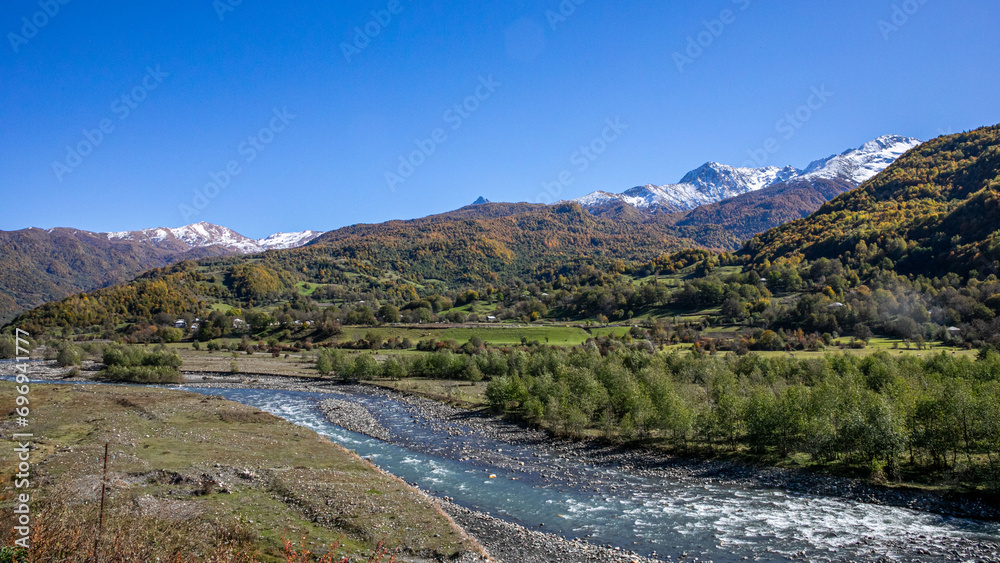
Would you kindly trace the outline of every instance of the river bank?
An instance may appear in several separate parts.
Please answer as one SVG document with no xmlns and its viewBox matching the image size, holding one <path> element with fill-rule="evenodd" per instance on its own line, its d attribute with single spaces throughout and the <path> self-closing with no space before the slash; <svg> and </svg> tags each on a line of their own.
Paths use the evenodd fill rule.
<svg viewBox="0 0 1000 563">
<path fill-rule="evenodd" d="M 875 504 L 900 507 L 958 517 L 1000 521 L 1000 505 L 982 500 L 927 491 L 875 485 L 861 480 L 814 474 L 773 467 L 748 465 L 725 461 L 686 458 L 667 455 L 656 451 L 618 446 L 587 439 L 574 441 L 557 438 L 545 431 L 528 427 L 483 413 L 466 410 L 433 400 L 366 384 L 344 384 L 306 379 L 257 375 L 232 376 L 188 372 L 189 386 L 234 387 L 251 385 L 260 388 L 389 396 L 414 408 L 418 415 L 436 430 L 459 436 L 472 429 L 497 441 L 545 449 L 555 458 L 569 459 L 661 478 L 703 480 L 708 482 L 774 488 Z M 364 409 L 349 406 L 333 422 L 350 430 L 386 441 L 386 433 Z M 542 470 L 523 460 L 514 460 L 500 452 L 465 452 L 489 463 L 514 470 Z"/>
<path fill-rule="evenodd" d="M 799 472 L 714 461 L 684 459 L 586 441 L 576 442 L 555 439 L 542 432 L 478 413 L 455 408 L 445 404 L 368 385 L 340 385 L 330 381 L 244 374 L 240 376 L 187 372 L 188 386 L 227 389 L 253 388 L 337 394 L 337 425 L 385 441 L 387 431 L 389 440 L 413 448 L 424 447 L 400 431 L 395 435 L 388 429 L 377 430 L 377 415 L 359 405 L 372 397 L 388 397 L 412 412 L 413 426 L 445 436 L 431 453 L 456 460 L 469 460 L 491 467 L 503 468 L 522 479 L 537 481 L 548 487 L 611 492 L 624 487 L 622 477 L 636 475 L 666 483 L 688 483 L 695 487 L 713 488 L 723 486 L 778 489 L 797 494 L 846 499 L 873 507 L 891 506 L 931 513 L 996 520 L 998 507 L 968 499 L 951 499 L 925 492 L 893 489 L 840 478 L 810 475 Z M 478 541 L 498 557 L 507 561 L 534 561 L 526 558 L 546 545 L 546 561 L 620 561 L 641 560 L 638 556 L 600 547 L 588 542 L 542 533 L 547 522 L 517 524 L 444 501 L 440 503 L 450 515 Z M 879 538 L 877 545 L 867 546 L 863 537 L 844 544 L 860 560 L 877 560 L 891 552 L 900 561 L 947 560 L 998 561 L 998 543 L 960 538 L 933 538 L 914 533 L 896 538 Z M 469 448 L 470 438 L 495 442 L 492 448 Z M 655 558 L 667 561 L 684 555 L 681 550 Z M 600 468 L 597 474 L 583 470 L 589 466 Z M 583 540 L 590 536 L 580 531 Z"/>
</svg>

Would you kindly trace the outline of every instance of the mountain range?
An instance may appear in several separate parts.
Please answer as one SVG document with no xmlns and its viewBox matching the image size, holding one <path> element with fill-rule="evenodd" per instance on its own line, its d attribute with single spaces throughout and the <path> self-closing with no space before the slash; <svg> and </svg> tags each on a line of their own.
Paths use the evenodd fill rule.
<svg viewBox="0 0 1000 563">
<path fill-rule="evenodd" d="M 1000 126 L 938 138 L 911 150 L 858 188 L 821 202 L 876 166 L 871 160 L 841 159 L 837 166 L 854 171 L 855 176 L 793 178 L 697 209 L 705 221 L 725 219 L 733 202 L 770 191 L 772 197 L 803 194 L 808 185 L 819 211 L 754 237 L 736 254 L 713 256 L 675 234 L 694 227 L 678 220 L 678 213 L 648 213 L 618 200 L 615 215 L 591 213 L 575 201 L 550 205 L 519 203 L 483 203 L 420 219 L 344 227 L 324 234 L 303 247 L 260 254 L 204 258 L 150 271 L 128 283 L 54 301 L 20 315 L 15 321 L 34 331 L 54 327 L 109 331 L 124 323 L 148 322 L 155 316 L 202 315 L 220 302 L 253 308 L 294 299 L 303 283 L 313 284 L 317 295 L 330 302 L 355 303 L 373 300 L 405 307 L 421 307 L 420 296 L 452 294 L 467 290 L 517 292 L 518 306 L 532 307 L 533 280 L 544 280 L 560 288 L 571 281 L 606 276 L 607 283 L 615 283 L 618 274 L 638 267 L 649 273 L 675 270 L 698 261 L 726 263 L 745 261 L 762 269 L 796 263 L 803 256 L 830 270 L 831 292 L 845 283 L 846 270 L 834 276 L 838 264 L 863 280 L 894 279 L 931 289 L 939 282 L 919 276 L 946 276 L 954 288 L 968 275 L 970 292 L 991 274 L 1000 274 L 1000 233 L 992 219 L 1000 213 Z M 585 290 L 579 301 L 627 313 L 628 299 Z M 956 319 L 992 318 L 992 307 L 1000 308 L 1000 294 L 983 295 L 989 310 L 962 303 Z M 801 173 L 828 172 L 829 164 Z M 875 290 L 859 286 L 866 296 Z M 558 317 L 570 311 L 547 312 Z"/>
<path fill-rule="evenodd" d="M 798 255 L 807 258 L 850 258 L 869 266 L 914 275 L 933 277 L 949 275 L 982 278 L 1000 274 L 1000 232 L 996 219 L 1000 214 L 1000 125 L 939 137 L 922 145 L 896 161 L 892 167 L 853 190 L 826 203 L 806 219 L 792 221 L 754 237 L 744 248 L 758 262 L 773 261 L 785 256 Z"/>
<path fill-rule="evenodd" d="M 876 280 L 899 273 L 913 276 L 897 278 L 930 288 L 932 282 L 919 276 L 950 276 L 952 286 L 968 276 L 970 289 L 992 274 L 1000 274 L 1000 233 L 992 219 L 1000 213 L 1000 125 L 936 139 L 912 149 L 857 188 L 833 197 L 836 192 L 885 164 L 850 151 L 779 182 L 684 213 L 649 213 L 621 201 L 615 202 L 615 214 L 594 214 L 575 201 L 550 205 L 519 203 L 481 203 L 434 216 L 370 225 L 358 224 L 322 234 L 306 246 L 249 256 L 207 257 L 144 273 L 132 282 L 49 303 L 19 316 L 18 321 L 33 327 L 111 327 L 148 318 L 155 314 L 202 313 L 219 300 L 238 301 L 250 307 L 292 298 L 301 282 L 318 285 L 325 299 L 348 302 L 370 299 L 405 304 L 425 295 L 473 288 L 488 291 L 507 286 L 531 293 L 531 279 L 567 284 L 569 277 L 621 272 L 641 264 L 656 264 L 651 271 L 673 268 L 686 257 L 710 256 L 676 234 L 698 227 L 694 222 L 727 220 L 734 210 L 811 193 L 801 205 L 820 205 L 817 212 L 754 237 L 740 249 L 741 259 L 765 269 L 770 264 L 793 264 L 801 257 L 815 260 L 836 258 L 862 278 Z M 858 152 L 893 154 L 890 142 L 878 149 L 879 140 Z M 987 297 L 1000 308 L 999 294 Z M 613 301 L 604 305 L 621 308 L 627 304 Z M 731 262 L 733 254 L 718 257 Z M 216 245 L 195 250 L 221 249 Z"/>
<path fill-rule="evenodd" d="M 159 248 L 185 251 L 202 247 L 218 246 L 232 252 L 245 254 L 262 252 L 266 250 L 287 249 L 304 245 L 320 236 L 322 232 L 309 230 L 290 233 L 276 233 L 261 239 L 250 239 L 228 228 L 205 222 L 201 222 L 177 228 L 154 228 L 134 231 L 99 233 L 111 240 L 135 241 Z"/>
<path fill-rule="evenodd" d="M 23 310 L 75 293 L 129 281 L 141 272 L 186 260 L 296 248 L 312 243 L 335 247 L 349 255 L 391 257 L 401 270 L 408 268 L 434 278 L 433 271 L 442 267 L 471 279 L 486 276 L 492 271 L 515 273 L 509 263 L 512 256 L 532 257 L 536 265 L 548 262 L 551 257 L 574 255 L 611 258 L 646 258 L 664 251 L 688 246 L 732 251 L 759 233 L 816 211 L 822 204 L 877 174 L 921 141 L 907 137 L 887 135 L 840 154 L 817 160 L 801 170 L 791 167 L 740 168 L 710 162 L 686 174 L 678 184 L 636 187 L 621 193 L 596 192 L 558 205 L 554 213 L 544 212 L 542 205 L 493 203 L 483 197 L 459 210 L 420 219 L 345 227 L 328 233 L 308 230 L 252 239 L 225 227 L 204 222 L 176 228 L 153 228 L 134 231 L 97 233 L 63 228 L 0 232 L 0 323 Z M 461 246 L 488 257 L 482 272 L 478 266 L 463 273 L 463 265 L 476 261 L 458 257 Z M 565 222 L 580 206 L 598 221 L 583 221 L 578 229 Z M 626 246 L 644 238 L 660 248 L 638 254 L 624 250 Z M 525 252 L 524 247 L 538 244 L 551 253 Z M 441 260 L 434 256 L 444 251 L 458 258 Z M 520 225 L 521 233 L 508 231 L 510 225 Z M 575 249 L 576 245 L 593 246 L 589 251 Z"/>
<path fill-rule="evenodd" d="M 621 193 L 597 191 L 573 200 L 588 209 L 602 209 L 620 202 L 648 212 L 684 212 L 780 184 L 794 182 L 798 185 L 818 180 L 834 180 L 855 187 L 882 171 L 903 154 L 922 143 L 918 139 L 893 135 L 885 135 L 842 153 L 814 161 L 802 170 L 789 166 L 781 168 L 772 166 L 756 168 L 730 166 L 713 162 L 709 162 L 683 176 L 678 183 L 658 186 L 652 184 L 634 187 Z"/>
<path fill-rule="evenodd" d="M 321 232 L 278 233 L 262 239 L 251 239 L 227 228 L 207 223 L 198 223 L 174 229 L 158 228 L 124 232 L 98 233 L 68 228 L 41 229 L 32 228 L 15 231 L 0 231 L 0 322 L 5 321 L 22 310 L 73 294 L 128 281 L 143 271 L 183 261 L 238 253 L 243 254 L 298 247 L 320 236 Z"/>
</svg>

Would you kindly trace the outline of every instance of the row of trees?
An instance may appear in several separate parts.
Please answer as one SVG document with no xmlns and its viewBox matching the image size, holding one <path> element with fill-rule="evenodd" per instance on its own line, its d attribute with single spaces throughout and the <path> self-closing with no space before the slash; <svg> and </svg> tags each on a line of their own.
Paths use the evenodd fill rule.
<svg viewBox="0 0 1000 563">
<path fill-rule="evenodd" d="M 1000 355 L 988 350 L 977 360 L 943 353 L 925 358 L 878 353 L 868 356 L 832 355 L 810 360 L 755 355 L 650 354 L 646 347 L 594 340 L 570 350 L 534 346 L 513 349 L 475 348 L 464 354 L 445 349 L 411 358 L 393 357 L 380 363 L 370 352 L 355 355 L 333 348 L 320 351 L 316 365 L 320 372 L 352 380 L 416 377 L 477 381 L 488 378 L 487 398 L 495 412 L 512 413 L 572 438 L 593 429 L 615 438 L 658 438 L 680 448 L 701 447 L 736 449 L 758 455 L 784 457 L 802 453 L 821 463 L 836 462 L 871 470 L 875 476 L 894 478 L 906 473 L 958 470 L 971 482 L 987 482 L 1000 489 Z"/>
<path fill-rule="evenodd" d="M 657 436 L 682 447 L 697 443 L 780 456 L 804 453 L 821 462 L 837 461 L 870 468 L 876 475 L 899 476 L 904 465 L 914 471 L 961 467 L 970 479 L 987 481 L 1000 488 L 1000 355 L 990 352 L 978 361 L 943 354 L 924 359 L 911 357 L 830 355 L 818 360 L 765 358 L 752 354 L 741 357 L 712 358 L 672 354 L 655 356 L 627 350 L 602 356 L 595 350 L 584 347 L 570 351 L 540 350 L 532 354 L 512 353 L 506 374 L 492 378 L 486 395 L 495 411 L 516 413 L 565 435 L 578 436 L 590 428 L 600 429 L 610 436 L 639 437 Z"/>
</svg>

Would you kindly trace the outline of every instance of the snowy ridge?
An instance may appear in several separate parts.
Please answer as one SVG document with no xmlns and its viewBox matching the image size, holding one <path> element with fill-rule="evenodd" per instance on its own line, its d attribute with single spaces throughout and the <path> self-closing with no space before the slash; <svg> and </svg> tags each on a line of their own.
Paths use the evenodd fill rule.
<svg viewBox="0 0 1000 563">
<path fill-rule="evenodd" d="M 153 228 L 136 231 L 127 231 L 102 233 L 110 240 L 127 240 L 145 243 L 159 248 L 186 249 L 220 246 L 230 251 L 245 254 L 261 252 L 271 249 L 282 249 L 293 248 L 304 245 L 319 236 L 321 232 L 311 230 L 292 233 L 278 233 L 257 240 L 246 237 L 228 228 L 205 222 L 201 222 L 176 228 Z"/>
<path fill-rule="evenodd" d="M 920 140 L 914 138 L 891 135 L 885 135 L 867 143 L 856 149 L 851 149 L 841 154 L 812 162 L 801 175 L 802 178 L 841 178 L 848 179 L 858 184 L 865 182 L 886 168 L 907 151 L 921 144 Z"/>
<path fill-rule="evenodd" d="M 684 211 L 761 189 L 777 182 L 786 181 L 800 171 L 790 167 L 740 168 L 709 162 L 684 176 L 680 183 L 658 186 L 652 184 L 634 187 L 620 194 L 598 191 L 573 200 L 583 206 L 599 206 L 615 201 L 623 202 L 638 208 L 662 208 L 669 211 Z"/>
<path fill-rule="evenodd" d="M 295 248 L 305 245 L 324 233 L 317 231 L 307 230 L 305 231 L 289 233 L 276 233 L 256 241 L 259 246 L 266 250 Z"/>
<path fill-rule="evenodd" d="M 923 142 L 915 138 L 892 135 L 885 135 L 841 154 L 814 161 L 803 171 L 790 166 L 783 167 L 741 168 L 710 162 L 686 174 L 677 184 L 636 186 L 622 193 L 597 191 L 571 201 L 586 207 L 594 207 L 620 202 L 642 209 L 656 209 L 670 212 L 687 211 L 703 205 L 714 203 L 783 182 L 798 179 L 841 179 L 859 185 L 885 169 L 904 153 Z"/>
</svg>

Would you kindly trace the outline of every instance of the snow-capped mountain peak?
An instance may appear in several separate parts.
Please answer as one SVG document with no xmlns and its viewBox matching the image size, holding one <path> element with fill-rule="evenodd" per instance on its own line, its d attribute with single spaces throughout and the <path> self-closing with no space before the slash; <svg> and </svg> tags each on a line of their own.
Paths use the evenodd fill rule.
<svg viewBox="0 0 1000 563">
<path fill-rule="evenodd" d="M 804 171 L 790 166 L 781 168 L 773 166 L 758 168 L 734 167 L 714 162 L 709 162 L 689 172 L 677 184 L 637 186 L 622 193 L 598 191 L 573 200 L 584 207 L 596 207 L 616 202 L 623 202 L 638 208 L 663 210 L 670 212 L 685 211 L 762 189 L 775 184 L 792 180 L 839 179 L 858 185 L 885 169 L 901 155 L 921 143 L 918 139 L 893 135 L 885 135 L 866 143 L 858 148 L 812 162 Z"/>
<path fill-rule="evenodd" d="M 685 211 L 700 206 L 761 189 L 774 183 L 786 180 L 800 172 L 792 167 L 739 168 L 713 162 L 709 162 L 686 174 L 679 183 L 660 186 L 653 185 L 637 186 L 619 194 L 597 191 L 572 201 L 584 206 L 599 206 L 615 201 L 620 201 L 639 208 L 658 208 L 670 211 Z"/>
<path fill-rule="evenodd" d="M 183 250 L 213 246 L 220 246 L 230 251 L 245 254 L 261 252 L 271 249 L 280 249 L 293 248 L 304 245 L 323 233 L 316 231 L 305 231 L 293 233 L 277 233 L 259 240 L 251 239 L 228 228 L 206 222 L 200 222 L 176 228 L 152 228 L 135 231 L 128 231 L 103 233 L 110 240 L 127 240 L 141 242 L 160 248 Z"/>
<path fill-rule="evenodd" d="M 760 189 L 777 181 L 784 181 L 800 172 L 792 167 L 779 168 L 774 166 L 759 168 L 739 168 L 713 162 L 709 162 L 688 173 L 680 180 L 680 184 L 689 184 L 695 186 L 702 193 L 712 196 L 718 195 L 724 198 Z"/>
<path fill-rule="evenodd" d="M 865 143 L 856 149 L 850 149 L 842 153 L 812 162 L 801 175 L 802 178 L 841 178 L 860 184 L 874 176 L 886 168 L 906 152 L 923 142 L 914 138 L 895 135 L 885 135 Z"/>
</svg>

